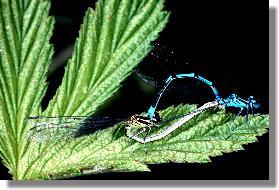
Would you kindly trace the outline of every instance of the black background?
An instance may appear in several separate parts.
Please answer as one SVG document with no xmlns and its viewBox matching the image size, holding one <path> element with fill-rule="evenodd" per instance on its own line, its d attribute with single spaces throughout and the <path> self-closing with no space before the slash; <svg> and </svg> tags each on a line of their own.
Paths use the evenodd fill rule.
<svg viewBox="0 0 279 190">
<path fill-rule="evenodd" d="M 178 58 L 173 70 L 182 69 L 181 73 L 197 72 L 216 83 L 215 84 L 223 97 L 233 93 L 246 97 L 253 95 L 258 98 L 262 105 L 258 112 L 268 114 L 268 1 L 215 1 L 205 2 L 197 0 L 166 0 L 165 9 L 172 12 L 169 22 L 157 41 L 174 50 Z M 109 173 L 79 177 L 70 179 L 256 179 L 268 179 L 268 133 L 258 138 L 258 142 L 244 146 L 245 150 L 213 158 L 211 163 L 203 164 L 168 164 L 148 165 L 153 172 L 131 173 Z M 52 0 L 51 15 L 57 17 L 53 36 L 51 41 L 54 45 L 56 54 L 69 45 L 74 43 L 81 23 L 86 10 L 89 6 L 94 8 L 95 2 L 91 0 L 75 1 Z M 110 99 L 108 104 L 99 111 L 99 115 L 114 115 L 134 113 L 139 113 L 148 109 L 149 105 L 154 101 L 155 91 L 147 93 L 139 86 L 138 78 L 133 74 L 124 82 L 122 87 L 115 97 Z M 62 67 L 49 77 L 49 89 L 43 103 L 44 108 L 53 95 L 62 78 L 64 68 Z M 184 103 L 204 103 L 204 99 L 209 97 L 199 93 L 193 101 Z M 1 174 L 5 179 L 9 179 L 6 168 L 1 166 Z M 176 98 L 173 102 L 169 101 L 160 108 L 179 103 L 174 101 L 182 99 Z"/>
</svg>

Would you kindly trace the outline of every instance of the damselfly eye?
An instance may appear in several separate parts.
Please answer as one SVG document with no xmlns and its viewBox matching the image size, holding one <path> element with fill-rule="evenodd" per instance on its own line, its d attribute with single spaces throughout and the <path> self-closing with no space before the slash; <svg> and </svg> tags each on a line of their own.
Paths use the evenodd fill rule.
<svg viewBox="0 0 279 190">
<path fill-rule="evenodd" d="M 257 102 L 253 104 L 253 107 L 257 109 L 261 106 L 261 104 Z"/>
<path fill-rule="evenodd" d="M 251 107 L 256 108 L 256 109 L 260 107 L 261 104 L 256 100 L 255 100 L 254 96 L 250 96 L 248 99 L 248 100 L 250 103 L 251 105 L 252 103 Z"/>
<path fill-rule="evenodd" d="M 155 116 L 154 121 L 157 123 L 161 122 L 162 120 L 158 112 L 155 112 Z"/>
</svg>

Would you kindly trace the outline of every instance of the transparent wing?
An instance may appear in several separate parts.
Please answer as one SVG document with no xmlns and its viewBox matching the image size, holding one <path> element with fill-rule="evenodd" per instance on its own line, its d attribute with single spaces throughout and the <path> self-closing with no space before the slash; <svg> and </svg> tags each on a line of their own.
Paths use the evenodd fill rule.
<svg viewBox="0 0 279 190">
<path fill-rule="evenodd" d="M 31 127 L 28 135 L 31 140 L 39 142 L 57 141 L 72 138 L 76 138 L 94 133 L 97 130 L 103 129 L 111 126 L 123 120 L 123 118 L 117 118 L 113 119 L 109 117 L 103 117 L 91 118 L 79 116 L 64 116 L 56 117 L 38 116 L 30 117 L 25 120 L 30 123 Z"/>
<path fill-rule="evenodd" d="M 165 85 L 165 81 L 169 76 L 171 74 L 177 74 L 185 72 L 189 73 L 192 71 L 197 71 L 191 65 L 187 63 L 187 60 L 183 59 L 176 54 L 172 49 L 157 43 L 153 44 L 154 47 L 150 54 L 146 57 L 144 59 L 135 69 L 135 73 L 141 81 L 144 81 L 147 85 L 151 85 L 155 87 L 159 90 Z M 177 97 L 177 93 L 178 94 L 185 97 L 186 101 L 192 101 L 193 94 L 201 94 L 204 90 L 203 88 L 204 84 L 200 85 L 198 80 L 191 78 L 186 78 L 188 79 L 176 80 L 169 85 L 164 94 L 165 94 L 169 97 L 166 99 L 173 99 L 173 97 Z"/>
</svg>

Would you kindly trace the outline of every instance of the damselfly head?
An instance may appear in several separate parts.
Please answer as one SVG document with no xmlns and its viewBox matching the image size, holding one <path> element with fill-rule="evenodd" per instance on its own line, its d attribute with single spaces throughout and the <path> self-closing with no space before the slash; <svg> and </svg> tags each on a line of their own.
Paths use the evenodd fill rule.
<svg viewBox="0 0 279 190">
<path fill-rule="evenodd" d="M 261 104 L 257 101 L 255 99 L 253 96 L 251 96 L 248 98 L 249 104 L 249 105 L 251 108 L 255 108 L 258 109 L 259 108 Z"/>
</svg>

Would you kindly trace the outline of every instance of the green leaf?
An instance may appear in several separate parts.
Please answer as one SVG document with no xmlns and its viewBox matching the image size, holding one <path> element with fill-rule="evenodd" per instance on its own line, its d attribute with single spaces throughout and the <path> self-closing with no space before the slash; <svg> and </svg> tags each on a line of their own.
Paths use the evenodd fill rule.
<svg viewBox="0 0 279 190">
<path fill-rule="evenodd" d="M 43 115 L 77 115 L 81 116 L 88 115 L 92 115 L 100 105 L 101 105 L 116 91 L 121 87 L 120 83 L 132 72 L 134 67 L 144 58 L 151 49 L 150 41 L 154 40 L 165 25 L 169 15 L 167 12 L 161 11 L 163 7 L 163 1 L 146 0 L 142 1 L 136 0 L 132 1 L 128 0 L 112 0 L 108 1 L 102 0 L 97 3 L 95 12 L 91 9 L 87 10 L 79 35 L 72 58 L 69 60 L 62 83 L 55 96 L 50 103 Z"/>
<path fill-rule="evenodd" d="M 94 173 L 122 171 L 149 171 L 147 164 L 154 163 L 166 163 L 171 162 L 184 163 L 186 162 L 191 163 L 195 162 L 200 163 L 210 162 L 210 157 L 222 155 L 224 153 L 243 150 L 242 145 L 256 141 L 256 137 L 267 132 L 269 119 L 268 115 L 258 115 L 249 117 L 249 124 L 246 123 L 245 117 L 238 117 L 233 124 L 232 121 L 235 116 L 231 114 L 227 114 L 222 110 L 211 109 L 204 112 L 189 121 L 175 131 L 164 138 L 144 145 L 133 140 L 125 136 L 125 130 L 121 130 L 126 126 L 125 122 L 120 123 L 104 130 L 100 130 L 88 136 L 70 140 L 66 140 L 53 148 L 49 146 L 41 146 L 44 144 L 33 144 L 33 150 L 37 149 L 40 150 L 38 157 L 43 156 L 47 160 L 42 163 L 43 159 L 38 158 L 41 162 L 34 162 L 32 176 L 28 176 L 33 179 L 55 179 Z M 170 118 L 193 111 L 197 107 L 193 105 L 180 105 L 177 107 L 170 107 L 160 113 L 164 119 Z M 153 129 L 150 135 L 158 133 L 176 121 L 176 119 L 170 123 L 161 125 Z M 59 163 L 52 162 L 50 161 L 60 159 Z M 63 155 L 68 155 L 67 159 L 63 159 Z M 232 131 L 228 130 L 232 124 Z M 73 149 L 64 148 L 69 146 Z"/>
<path fill-rule="evenodd" d="M 9 168 L 10 172 L 15 179 L 21 178 L 23 171 L 21 166 L 21 159 L 28 148 L 29 143 L 26 140 L 26 134 L 28 130 L 28 126 L 24 123 L 24 119 L 30 115 L 37 115 L 41 114 L 41 108 L 40 104 L 47 88 L 46 77 L 46 73 L 53 53 L 53 49 L 49 42 L 52 32 L 54 23 L 52 18 L 48 16 L 50 5 L 49 1 L 28 0 L 24 1 L 0 0 L 0 132 L 0 150 L 4 165 Z"/>
<path fill-rule="evenodd" d="M 34 178 L 38 175 L 44 175 L 39 173 L 55 166 L 61 172 L 65 172 L 68 176 L 80 166 L 87 167 L 93 165 L 89 159 L 79 159 L 83 153 L 90 153 L 94 147 L 87 147 L 92 141 L 91 137 L 80 139 L 71 143 L 62 142 L 40 145 L 31 143 L 26 136 L 30 126 L 26 120 L 29 116 L 44 115 L 50 115 L 54 116 L 69 115 L 87 116 L 94 114 L 99 107 L 120 88 L 121 84 L 139 62 L 145 57 L 152 47 L 150 43 L 158 37 L 158 33 L 163 29 L 168 20 L 169 12 L 162 11 L 164 0 L 100 0 L 96 5 L 95 12 L 90 7 L 85 15 L 75 46 L 74 52 L 65 69 L 65 73 L 62 83 L 43 114 L 40 105 L 47 88 L 46 77 L 54 49 L 48 44 L 53 28 L 53 19 L 48 16 L 50 5 L 49 1 L 40 1 L 32 0 L 22 1 L 0 0 L 0 56 L 0 131 L 0 152 L 4 163 L 9 169 L 14 179 L 27 179 Z M 65 150 L 65 154 L 57 154 L 61 149 Z M 128 163 L 124 162 L 118 165 L 123 167 Z M 56 168 L 48 174 L 56 173 Z M 67 162 L 67 166 L 63 165 L 63 160 Z"/>
<path fill-rule="evenodd" d="M 143 145 L 125 136 L 125 121 L 104 130 L 100 130 L 90 135 L 72 139 L 42 143 L 29 140 L 27 135 L 31 125 L 25 118 L 38 115 L 57 116 L 73 115 L 86 116 L 94 114 L 98 108 L 120 88 L 121 84 L 134 68 L 152 48 L 150 42 L 156 39 L 168 20 L 169 12 L 162 11 L 164 0 L 99 0 L 95 10 L 89 9 L 86 13 L 75 46 L 74 52 L 65 69 L 65 73 L 62 83 L 44 113 L 40 105 L 47 88 L 46 77 L 48 68 L 52 59 L 53 49 L 49 42 L 53 27 L 53 19 L 48 16 L 50 5 L 48 0 L 39 1 L 35 0 L 18 1 L 0 0 L 0 155 L 6 167 L 8 167 L 14 179 L 51 179 L 64 178 L 95 173 L 121 171 L 149 171 L 147 164 L 152 163 L 181 162 L 210 162 L 210 156 L 216 156 L 226 152 L 230 152 L 243 149 L 242 145 L 256 141 L 256 136 L 265 133 L 268 126 L 268 115 L 259 115 L 249 118 L 249 126 L 241 116 L 232 124 L 233 115 L 227 114 L 222 111 L 207 111 L 192 119 L 184 125 L 166 137 L 157 141 Z M 188 105 L 175 107 L 171 107 L 161 112 L 163 119 L 187 113 L 193 110 L 195 106 Z M 177 120 L 153 129 L 150 135 L 155 134 Z"/>
</svg>

